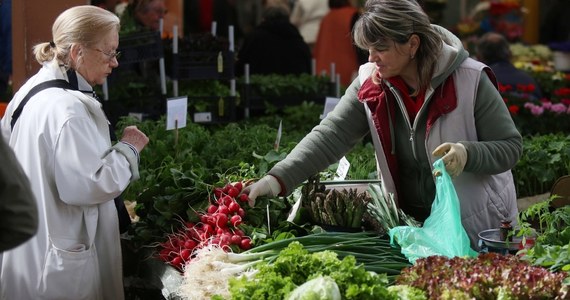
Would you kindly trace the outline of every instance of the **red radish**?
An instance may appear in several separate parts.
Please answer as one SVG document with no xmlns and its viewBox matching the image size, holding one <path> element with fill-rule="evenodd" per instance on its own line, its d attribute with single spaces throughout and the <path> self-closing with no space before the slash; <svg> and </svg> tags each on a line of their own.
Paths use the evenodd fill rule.
<svg viewBox="0 0 570 300">
<path fill-rule="evenodd" d="M 238 211 L 241 207 L 240 206 L 237 202 L 233 201 L 229 204 L 228 209 L 230 213 L 234 213 Z"/>
<path fill-rule="evenodd" d="M 237 235 L 241 237 L 245 236 L 244 235 L 243 231 L 237 228 L 236 227 L 233 231 L 235 235 Z"/>
<path fill-rule="evenodd" d="M 195 225 L 195 223 L 191 222 L 186 222 L 185 225 L 186 229 L 191 228 L 193 228 Z"/>
<path fill-rule="evenodd" d="M 220 199 L 220 198 L 224 192 L 222 188 L 218 187 L 217 187 L 215 188 L 214 189 L 214 195 L 216 199 Z"/>
<path fill-rule="evenodd" d="M 228 215 L 230 212 L 228 206 L 222 205 L 221 204 L 218 208 L 217 212 L 211 215 L 214 216 L 218 214 L 223 214 Z"/>
<path fill-rule="evenodd" d="M 228 233 L 224 234 L 223 233 L 220 237 L 220 244 L 223 245 L 221 244 L 225 245 L 229 245 L 231 240 L 231 235 Z"/>
<path fill-rule="evenodd" d="M 187 249 L 182 249 L 184 250 L 180 251 L 180 257 L 185 261 L 186 261 L 190 258 L 191 252 L 191 250 Z"/>
<path fill-rule="evenodd" d="M 238 192 L 241 192 L 243 188 L 243 183 L 241 182 L 236 182 L 233 186 L 238 189 Z"/>
<path fill-rule="evenodd" d="M 239 196 L 239 200 L 242 202 L 248 202 L 249 200 L 249 198 L 247 194 L 240 194 Z"/>
<path fill-rule="evenodd" d="M 228 183 L 224 186 L 223 191 L 225 194 L 228 194 L 229 189 L 233 187 L 231 184 L 232 183 Z"/>
<path fill-rule="evenodd" d="M 204 233 L 208 234 L 208 236 L 214 233 L 214 231 L 213 227 L 209 224 L 205 224 L 204 223 L 203 228 Z"/>
<path fill-rule="evenodd" d="M 236 234 L 232 235 L 230 240 L 231 244 L 240 245 L 242 238 L 242 237 Z"/>
<path fill-rule="evenodd" d="M 178 256 L 174 258 L 169 262 L 173 265 L 177 267 L 180 267 L 183 261 L 181 257 L 179 256 Z"/>
<path fill-rule="evenodd" d="M 219 213 L 217 213 L 215 219 L 216 217 L 216 226 L 222 228 L 226 228 L 227 226 L 228 218 L 227 214 Z"/>
<path fill-rule="evenodd" d="M 233 187 L 233 186 L 229 188 L 227 193 L 229 196 L 234 198 L 238 196 L 240 191 L 235 187 Z"/>
<path fill-rule="evenodd" d="M 189 249 L 191 250 L 195 248 L 197 244 L 194 240 L 190 239 L 189 239 L 184 242 L 184 247 L 185 249 Z"/>
<path fill-rule="evenodd" d="M 239 226 L 242 222 L 242 218 L 239 215 L 235 215 L 231 217 L 230 222 L 234 227 L 235 227 Z"/>
<path fill-rule="evenodd" d="M 245 211 L 244 209 L 240 207 L 238 210 L 237 214 L 241 217 L 243 217 L 241 218 L 245 217 Z"/>
<path fill-rule="evenodd" d="M 201 223 L 206 224 L 208 224 L 208 215 L 204 215 L 206 214 L 202 215 L 201 214 L 200 219 Z"/>
<path fill-rule="evenodd" d="M 219 235 L 223 234 L 225 231 L 223 228 L 218 227 L 216 230 L 216 234 Z"/>
<path fill-rule="evenodd" d="M 228 206 L 224 205 L 220 205 L 222 206 L 219 206 L 217 213 L 222 214 L 226 214 L 226 215 L 230 213 Z"/>
<path fill-rule="evenodd" d="M 251 240 L 249 238 L 245 238 L 241 240 L 240 244 L 240 248 L 244 250 L 247 250 L 251 248 Z"/>
<path fill-rule="evenodd" d="M 218 209 L 218 206 L 214 205 L 210 205 L 207 210 L 208 213 L 211 214 L 215 213 Z"/>
<path fill-rule="evenodd" d="M 234 198 L 228 195 L 226 197 L 225 195 L 223 199 L 223 203 L 225 206 L 229 206 L 230 203 L 234 201 Z"/>
</svg>

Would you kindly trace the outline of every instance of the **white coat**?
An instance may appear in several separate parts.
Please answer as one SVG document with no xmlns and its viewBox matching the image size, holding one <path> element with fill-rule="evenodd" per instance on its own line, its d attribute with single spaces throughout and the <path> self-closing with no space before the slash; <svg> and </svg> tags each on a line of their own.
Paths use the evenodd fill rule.
<svg viewBox="0 0 570 300">
<path fill-rule="evenodd" d="M 307 44 L 313 45 L 316 41 L 320 25 L 322 19 L 330 10 L 327 0 L 297 0 L 290 15 L 290 21 L 298 28 L 300 33 Z"/>
<path fill-rule="evenodd" d="M 21 100 L 32 87 L 44 81 L 54 79 L 68 79 L 64 69 L 55 62 L 45 63 L 41 70 L 26 82 L 8 105 L 5 116 L 1 121 L 2 135 L 9 143 L 30 180 L 37 202 L 39 214 L 39 226 L 37 235 L 22 245 L 4 253 L 0 273 L 1 299 L 124 299 L 121 250 L 117 211 L 113 199 L 121 193 L 138 172 L 135 153 L 116 146 L 111 147 L 108 123 L 100 103 L 94 98 L 82 92 L 53 88 L 43 90 L 30 99 L 11 132 L 10 126 L 11 116 Z M 78 74 L 79 90 L 93 90 L 87 82 Z"/>
</svg>

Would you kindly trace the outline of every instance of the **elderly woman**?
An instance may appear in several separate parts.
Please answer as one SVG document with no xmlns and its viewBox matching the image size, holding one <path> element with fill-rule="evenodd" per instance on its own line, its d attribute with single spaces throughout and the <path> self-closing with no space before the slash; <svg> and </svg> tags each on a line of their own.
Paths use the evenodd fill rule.
<svg viewBox="0 0 570 300">
<path fill-rule="evenodd" d="M 386 191 L 394 194 L 400 209 L 422 222 L 429 216 L 436 190 L 432 170 L 434 161 L 442 155 L 448 172 L 454 177 L 453 183 L 460 200 L 462 223 L 470 238 L 472 249 L 478 249 L 478 233 L 484 230 L 498 227 L 502 219 L 516 221 L 517 214 L 516 195 L 511 169 L 515 166 L 522 153 L 522 140 L 496 87 L 494 75 L 489 67 L 470 58 L 459 39 L 443 28 L 430 24 L 428 17 L 415 0 L 367 0 L 361 16 L 354 26 L 353 35 L 356 45 L 369 51 L 369 63 L 360 66 L 358 78 L 351 84 L 335 109 L 299 143 L 285 159 L 274 166 L 267 175 L 246 190 L 252 203 L 258 195 L 287 195 L 304 180 L 342 158 L 366 134 L 371 133 L 375 148 L 379 175 Z"/>
<path fill-rule="evenodd" d="M 121 251 L 117 211 L 113 200 L 134 180 L 138 179 L 138 155 L 148 142 L 146 135 L 133 126 L 126 128 L 119 143 L 111 145 L 108 122 L 99 102 L 94 98 L 93 86 L 102 84 L 107 76 L 118 66 L 116 49 L 118 45 L 119 19 L 112 13 L 93 5 L 71 7 L 58 16 L 52 28 L 52 41 L 38 44 L 33 48 L 36 59 L 43 66 L 13 97 L 1 122 L 3 138 L 8 141 L 30 181 L 39 212 L 39 226 L 37 235 L 18 247 L 4 253 L 0 276 L 0 289 L 3 299 L 124 299 Z M 42 89 L 29 98 L 30 91 L 47 82 L 59 82 L 60 86 Z"/>
</svg>

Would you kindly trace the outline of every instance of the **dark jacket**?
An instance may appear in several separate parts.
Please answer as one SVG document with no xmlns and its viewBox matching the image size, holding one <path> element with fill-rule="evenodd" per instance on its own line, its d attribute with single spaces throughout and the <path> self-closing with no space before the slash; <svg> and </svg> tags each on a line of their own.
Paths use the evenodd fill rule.
<svg viewBox="0 0 570 300">
<path fill-rule="evenodd" d="M 3 162 L 0 171 L 0 252 L 13 248 L 23 243 L 36 234 L 38 226 L 38 210 L 35 198 L 30 186 L 29 179 L 20 165 L 13 151 L 0 135 L 0 156 Z"/>
<path fill-rule="evenodd" d="M 533 95 L 538 99 L 542 98 L 542 93 L 540 87 L 531 75 L 522 70 L 518 69 L 513 65 L 509 62 L 498 62 L 488 65 L 494 72 L 498 82 L 503 85 L 510 85 L 513 89 L 517 90 L 517 85 L 527 85 L 531 84 L 535 86 L 535 91 L 534 89 Z"/>
<path fill-rule="evenodd" d="M 278 74 L 282 75 L 293 74 L 311 73 L 311 51 L 309 47 L 303 39 L 297 28 L 286 19 L 281 18 L 274 20 L 266 20 L 259 24 L 245 39 L 238 52 L 236 66 L 236 75 L 241 76 L 244 72 L 244 65 L 249 63 L 250 69 L 250 74 Z"/>
</svg>

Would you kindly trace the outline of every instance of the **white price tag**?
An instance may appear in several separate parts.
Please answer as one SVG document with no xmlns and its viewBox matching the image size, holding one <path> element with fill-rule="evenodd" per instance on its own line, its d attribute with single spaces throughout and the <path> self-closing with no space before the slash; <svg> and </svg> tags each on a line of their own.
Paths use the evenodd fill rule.
<svg viewBox="0 0 570 300">
<path fill-rule="evenodd" d="M 339 162 L 338 166 L 334 180 L 345 180 L 346 177 L 348 173 L 350 166 L 350 164 L 346 157 L 342 157 L 340 161 Z"/>
<path fill-rule="evenodd" d="M 211 112 L 201 112 L 197 113 L 194 113 L 194 122 L 197 123 L 207 123 L 212 121 L 212 119 Z"/>
<path fill-rule="evenodd" d="M 167 120 L 166 129 L 169 130 L 186 127 L 187 119 L 187 107 L 188 99 L 185 95 L 184 97 L 180 97 L 172 98 L 167 99 Z"/>
</svg>

